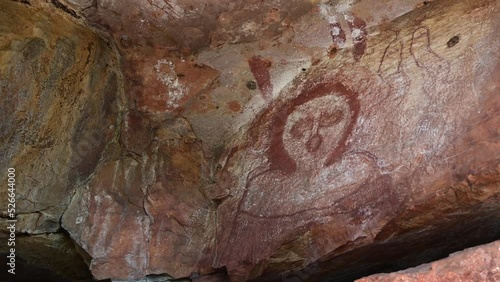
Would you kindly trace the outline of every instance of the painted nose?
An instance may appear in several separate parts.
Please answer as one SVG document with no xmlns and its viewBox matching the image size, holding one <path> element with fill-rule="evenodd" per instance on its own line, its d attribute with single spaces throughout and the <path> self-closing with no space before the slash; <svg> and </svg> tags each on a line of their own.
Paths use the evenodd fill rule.
<svg viewBox="0 0 500 282">
<path fill-rule="evenodd" d="M 306 148 L 309 153 L 312 153 L 318 150 L 323 141 L 321 135 L 316 132 L 309 138 L 309 139 L 306 144 Z"/>
</svg>

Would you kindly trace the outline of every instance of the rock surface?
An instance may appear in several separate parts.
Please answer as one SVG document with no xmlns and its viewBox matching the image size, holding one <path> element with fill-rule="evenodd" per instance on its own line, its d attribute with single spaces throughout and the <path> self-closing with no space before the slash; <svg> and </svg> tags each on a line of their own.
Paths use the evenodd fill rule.
<svg viewBox="0 0 500 282">
<path fill-rule="evenodd" d="M 44 280 L 54 282 L 78 281 L 82 282 L 93 281 L 92 276 L 78 249 L 75 249 L 74 243 L 66 234 L 60 233 L 53 233 L 49 234 L 42 234 L 27 236 L 19 236 L 16 240 L 16 273 L 14 277 L 5 271 L 0 274 L 1 281 L 32 281 L 40 277 L 44 277 Z M 6 255 L 2 246 L 1 250 L 2 254 L 2 258 L 1 262 L 4 263 Z M 7 241 L 6 238 L 1 237 L 2 241 Z"/>
<path fill-rule="evenodd" d="M 107 144 L 116 137 L 120 106 L 123 102 L 121 75 L 118 53 L 110 47 L 110 43 L 72 18 L 45 3 L 29 5 L 10 1 L 0 1 L 0 121 L 0 170 L 6 172 L 10 166 L 16 170 L 16 194 L 18 275 L 19 281 L 41 275 L 49 279 L 84 281 L 92 278 L 85 264 L 67 235 L 60 233 L 60 220 L 78 186 L 87 181 L 97 165 Z M 1 189 L 2 212 L 1 225 L 6 227 L 7 189 Z M 4 259 L 8 249 L 5 236 L 6 229 L 2 228 L 0 253 Z M 7 184 L 7 174 L 2 173 L 2 182 Z M 14 281 L 8 276 L 5 281 Z"/>
<path fill-rule="evenodd" d="M 66 230 L 79 247 L 96 279 L 139 280 L 149 275 L 163 275 L 196 281 L 345 281 L 383 264 L 397 265 L 398 258 L 405 257 L 404 267 L 420 260 L 407 254 L 429 248 L 429 257 L 500 237 L 500 94 L 500 21 L 500 3 L 495 0 L 428 1 L 362 0 L 321 1 L 305 0 L 280 1 L 135 1 L 54 0 L 50 1 L 0 1 L 2 123 L 0 169 L 15 167 L 18 172 L 18 232 L 32 235 Z"/>
<path fill-rule="evenodd" d="M 444 221 L 452 221 L 462 214 L 479 213 L 481 209 L 498 215 L 499 144 L 498 133 L 498 74 L 499 41 L 490 34 L 499 28 L 497 20 L 498 2 L 453 2 L 442 1 L 416 10 L 386 27 L 368 29 L 367 47 L 364 55 L 338 53 L 334 60 L 324 59 L 297 78 L 250 124 L 248 131 L 225 160 L 214 197 L 224 199 L 217 211 L 218 227 L 215 261 L 215 267 L 226 266 L 232 280 L 238 281 L 265 276 L 271 277 L 291 266 L 304 267 L 319 260 L 332 259 L 346 251 L 416 229 L 424 229 Z M 449 43 L 456 35 L 461 38 L 458 44 Z M 482 18 L 480 23 L 472 19 Z"/>
<path fill-rule="evenodd" d="M 115 137 L 119 110 L 121 87 L 121 74 L 117 55 L 100 36 L 60 13 L 42 6 L 29 6 L 4 0 L 0 3 L 1 41 L 0 93 L 2 93 L 0 142 L 0 169 L 5 172 L 9 166 L 17 170 L 17 196 L 16 207 L 19 232 L 35 234 L 58 231 L 60 218 L 67 207 L 77 184 L 84 183 L 95 169 L 108 142 Z M 7 190 L 3 188 L 0 192 L 2 199 L 7 199 Z"/>
<path fill-rule="evenodd" d="M 192 133 L 188 124 L 183 118 L 169 121 L 160 121 L 153 133 L 153 140 L 146 150 L 139 155 L 130 151 L 119 152 L 112 158 L 101 163 L 90 182 L 78 190 L 62 220 L 62 225 L 89 254 L 93 258 L 89 268 L 97 279 L 137 279 L 149 274 L 167 273 L 175 277 L 186 277 L 197 271 L 210 252 L 206 243 L 214 239 L 213 228 L 206 224 L 214 221 L 214 209 L 211 202 L 203 193 L 201 186 L 206 180 L 201 178 L 206 167 L 201 149 L 200 143 Z M 123 126 L 122 135 L 135 134 L 133 123 Z M 127 122 L 134 122 L 129 119 L 123 119 Z"/>
<path fill-rule="evenodd" d="M 500 240 L 490 244 L 468 249 L 455 253 L 444 259 L 431 263 L 422 265 L 417 267 L 394 273 L 373 275 L 362 279 L 356 280 L 358 282 L 373 282 L 406 281 L 410 282 L 415 281 L 437 282 L 484 281 L 500 281 Z"/>
</svg>

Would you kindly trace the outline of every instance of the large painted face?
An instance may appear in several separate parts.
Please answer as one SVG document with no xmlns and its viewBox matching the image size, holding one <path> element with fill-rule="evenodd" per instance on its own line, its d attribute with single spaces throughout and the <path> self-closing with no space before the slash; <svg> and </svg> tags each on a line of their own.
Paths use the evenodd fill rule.
<svg viewBox="0 0 500 282">
<path fill-rule="evenodd" d="M 302 165 L 307 168 L 323 166 L 328 158 L 338 146 L 341 139 L 350 122 L 352 115 L 347 101 L 343 96 L 332 94 L 313 99 L 299 106 L 288 116 L 283 135 L 284 147 L 288 153 L 295 161 L 299 169 L 303 169 Z"/>
</svg>

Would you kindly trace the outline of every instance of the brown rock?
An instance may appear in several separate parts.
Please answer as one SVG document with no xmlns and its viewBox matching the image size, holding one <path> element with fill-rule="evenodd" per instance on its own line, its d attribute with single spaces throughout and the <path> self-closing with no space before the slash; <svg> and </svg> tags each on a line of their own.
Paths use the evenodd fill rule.
<svg viewBox="0 0 500 282">
<path fill-rule="evenodd" d="M 379 274 L 356 280 L 358 282 L 409 281 L 443 282 L 468 281 L 500 281 L 500 240 L 492 243 L 464 250 L 464 251 L 453 253 L 447 258 L 441 260 L 405 270 L 387 274 Z"/>
<path fill-rule="evenodd" d="M 304 267 L 319 259 L 335 261 L 335 257 L 343 252 L 412 230 L 437 226 L 439 222 L 454 220 L 456 213 L 475 214 L 480 217 L 483 211 L 489 210 L 498 214 L 498 181 L 499 177 L 498 134 L 482 134 L 483 143 L 469 142 L 472 128 L 489 128 L 497 117 L 485 113 L 497 110 L 499 96 L 484 87 L 489 83 L 478 85 L 473 81 L 492 81 L 499 63 L 488 60 L 492 56 L 498 59 L 498 41 L 491 34 L 500 27 L 493 22 L 492 2 L 462 2 L 453 4 L 448 3 L 420 9 L 407 16 L 407 20 L 394 22 L 388 29 L 396 32 L 370 30 L 367 42 L 370 52 L 352 59 L 345 56 L 334 61 L 326 60 L 311 68 L 306 78 L 296 79 L 254 120 L 235 154 L 226 159 L 220 183 L 236 183 L 220 190 L 229 189 L 218 211 L 218 232 L 214 267 L 226 266 L 233 281 L 243 281 L 263 275 L 271 277 L 284 269 L 275 261 L 287 261 L 287 267 Z M 449 39 L 465 30 L 476 30 L 480 22 L 468 20 L 470 10 L 481 15 L 489 27 L 453 47 L 446 47 Z M 453 24 L 443 20 L 450 17 L 438 13 L 448 13 L 457 19 Z M 472 52 L 480 46 L 489 46 L 482 55 Z M 462 186 L 468 175 L 474 175 L 475 182 Z M 318 273 L 332 267 L 321 263 Z M 291 261 L 286 258 L 291 252 L 295 258 Z M 458 177 L 457 171 L 466 172 Z"/>
<path fill-rule="evenodd" d="M 0 170 L 13 166 L 19 172 L 18 231 L 30 235 L 66 229 L 82 250 L 93 274 L 98 279 L 137 280 L 149 275 L 163 274 L 183 279 L 224 281 L 227 275 L 213 272 L 227 270 L 230 281 L 315 281 L 359 278 L 366 271 L 385 265 L 408 265 L 426 255 L 434 257 L 465 245 L 498 238 L 500 217 L 499 97 L 499 2 L 494 0 L 384 1 L 367 0 L 351 1 L 239 1 L 90 1 L 63 0 L 57 1 L 5 1 L 0 4 L 1 74 Z"/>
<path fill-rule="evenodd" d="M 146 113 L 157 114 L 172 112 L 181 108 L 191 99 L 210 87 L 216 80 L 218 76 L 218 72 L 207 66 L 198 65 L 164 52 L 163 54 L 153 54 L 149 56 L 142 53 L 132 54 L 126 58 L 125 65 L 125 73 L 130 78 L 126 83 L 125 87 L 130 103 L 136 109 Z"/>
<path fill-rule="evenodd" d="M 84 182 L 93 172 L 107 143 L 114 137 L 121 93 L 121 75 L 118 69 L 117 55 L 99 35 L 85 27 L 71 16 L 43 3 L 35 3 L 31 6 L 11 1 L 1 1 L 0 6 L 1 65 L 0 90 L 2 97 L 0 113 L 0 168 L 4 173 L 9 166 L 16 170 L 16 211 L 18 218 L 17 228 L 21 232 L 31 234 L 58 231 L 59 220 L 68 205 L 76 185 Z M 6 203 L 8 189 L 1 189 L 0 198 Z"/>
<path fill-rule="evenodd" d="M 201 177 L 205 165 L 201 152 L 201 148 L 187 123 L 181 119 L 168 122 L 163 121 L 163 127 L 159 128 L 155 134 L 155 140 L 141 156 L 123 156 L 117 160 L 103 163 L 99 166 L 95 175 L 87 185 L 78 190 L 62 220 L 63 226 L 75 240 L 92 258 L 90 265 L 93 275 L 99 279 L 139 279 L 148 274 L 167 273 L 175 277 L 186 277 L 193 273 L 198 273 L 208 251 L 205 244 L 213 238 L 212 226 L 206 224 L 213 222 L 214 218 L 210 203 L 200 190 L 203 181 Z"/>
<path fill-rule="evenodd" d="M 122 131 L 120 135 L 121 141 L 126 149 L 130 151 L 140 155 L 150 144 L 152 140 L 153 135 L 153 131 L 147 119 L 145 119 L 141 113 L 137 111 L 130 111 L 125 114 L 123 118 Z"/>
</svg>

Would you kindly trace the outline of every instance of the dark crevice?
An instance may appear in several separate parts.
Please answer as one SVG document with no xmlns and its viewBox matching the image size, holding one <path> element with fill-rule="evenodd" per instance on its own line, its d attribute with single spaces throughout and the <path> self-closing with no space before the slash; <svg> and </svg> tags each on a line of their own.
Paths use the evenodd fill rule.
<svg viewBox="0 0 500 282">
<path fill-rule="evenodd" d="M 41 234 L 32 235 L 26 234 L 16 234 L 16 241 L 15 276 L 5 271 L 0 272 L 0 281 L 4 281 L 15 282 L 20 281 L 24 282 L 39 281 L 64 282 L 78 281 L 81 282 L 107 282 L 112 280 L 95 280 L 90 271 L 81 250 L 78 249 L 69 235 L 62 227 L 59 232 L 52 232 Z M 8 254 L 4 248 L 0 250 L 1 264 L 5 259 Z M 49 240 L 51 236 L 63 236 L 54 241 Z M 56 244 L 58 250 L 55 251 Z"/>
<path fill-rule="evenodd" d="M 179 281 L 193 281 L 198 280 L 205 281 L 230 282 L 228 275 L 227 270 L 224 266 L 223 268 L 220 268 L 214 269 L 214 272 L 204 275 L 199 275 L 196 273 L 192 273 L 190 277 L 183 278 L 179 278 L 182 279 Z M 176 280 L 171 280 L 174 281 L 178 281 Z M 181 280 L 184 279 L 186 280 Z"/>
<path fill-rule="evenodd" d="M 452 221 L 448 221 L 435 225 L 431 228 L 416 230 L 396 236 L 386 241 L 378 242 L 349 251 L 312 264 L 303 269 L 283 274 L 264 273 L 262 277 L 251 280 L 253 282 L 283 281 L 283 279 L 297 279 L 289 281 L 320 282 L 350 282 L 363 277 L 380 273 L 388 273 L 403 270 L 445 258 L 451 254 L 472 247 L 492 242 L 500 239 L 500 217 L 498 213 L 492 212 L 474 216 L 469 215 L 458 217 Z"/>
<path fill-rule="evenodd" d="M 72 10 L 65 5 L 60 2 L 57 0 L 51 0 L 51 3 L 57 8 L 67 13 L 73 17 L 77 19 L 79 19 L 80 18 L 74 10 Z"/>
<path fill-rule="evenodd" d="M 88 9 L 93 8 L 97 9 L 98 5 L 97 4 L 97 0 L 92 0 L 92 4 L 86 7 L 81 10 L 82 13 Z"/>
<path fill-rule="evenodd" d="M 12 1 L 21 3 L 26 5 L 31 6 L 31 5 L 30 1 L 26 0 L 12 0 Z"/>
</svg>

